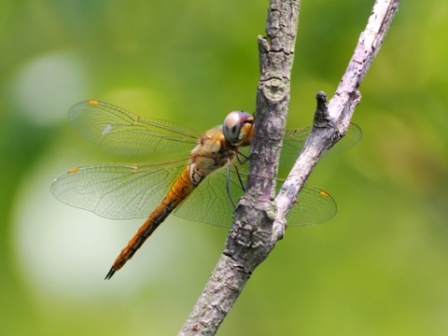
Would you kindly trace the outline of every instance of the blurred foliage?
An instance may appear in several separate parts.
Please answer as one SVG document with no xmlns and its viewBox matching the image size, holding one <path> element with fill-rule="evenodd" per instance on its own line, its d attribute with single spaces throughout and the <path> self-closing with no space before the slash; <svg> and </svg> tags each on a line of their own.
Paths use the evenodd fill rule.
<svg viewBox="0 0 448 336">
<path fill-rule="evenodd" d="M 52 178 L 72 166 L 111 160 L 73 131 L 66 118 L 67 109 L 79 100 L 98 98 L 141 114 L 179 121 L 201 131 L 221 123 L 228 111 L 238 109 L 253 111 L 258 74 L 256 37 L 264 32 L 268 4 L 257 1 L 106 1 L 0 1 L 0 100 L 2 104 L 0 130 L 1 181 L 0 206 L 0 249 L 2 264 L 0 275 L 0 335 L 165 335 L 177 333 L 200 293 L 224 245 L 226 230 L 172 218 L 164 224 L 130 263 L 109 282 L 101 281 L 112 261 L 139 225 L 137 220 L 101 224 L 102 219 L 59 203 L 48 194 Z M 315 227 L 289 229 L 270 257 L 257 270 L 218 333 L 222 335 L 446 335 L 448 331 L 448 114 L 448 77 L 445 64 L 448 53 L 446 42 L 448 3 L 442 0 L 402 2 L 392 28 L 361 88 L 363 97 L 353 120 L 364 129 L 363 141 L 348 153 L 320 162 L 310 182 L 329 191 L 339 203 L 339 213 L 331 222 Z M 289 125 L 294 128 L 311 124 L 316 92 L 323 89 L 331 98 L 375 1 L 337 1 L 321 0 L 302 3 L 293 79 Z"/>
</svg>

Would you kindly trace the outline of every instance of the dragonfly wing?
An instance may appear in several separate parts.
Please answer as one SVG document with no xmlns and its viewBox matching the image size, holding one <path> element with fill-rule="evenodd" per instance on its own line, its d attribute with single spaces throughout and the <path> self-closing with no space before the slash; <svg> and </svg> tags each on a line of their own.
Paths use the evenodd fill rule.
<svg viewBox="0 0 448 336">
<path fill-rule="evenodd" d="M 235 210 L 229 199 L 226 186 L 227 181 L 226 169 L 222 168 L 205 179 L 181 205 L 174 213 L 175 215 L 189 220 L 202 222 L 224 227 L 230 227 L 233 221 L 232 215 Z M 321 189 L 305 186 L 299 195 L 298 200 L 286 217 L 290 226 L 307 226 L 319 224 L 329 220 L 334 217 L 337 211 L 337 205 L 333 198 L 326 192 Z M 237 204 L 239 199 L 244 193 L 235 171 L 231 169 L 230 180 L 230 193 L 233 203 Z M 243 184 L 246 184 L 247 175 L 244 172 L 240 172 Z M 277 180 L 277 193 L 280 189 L 282 184 L 282 180 Z"/>
<path fill-rule="evenodd" d="M 194 221 L 198 221 L 223 227 L 230 227 L 233 221 L 232 216 L 235 209 L 230 201 L 226 186 L 227 180 L 227 172 L 225 167 L 210 174 L 175 211 L 174 214 L 179 217 Z M 232 170 L 230 176 L 230 193 L 233 203 L 236 205 L 239 199 L 243 194 L 242 188 L 235 171 Z"/>
<path fill-rule="evenodd" d="M 281 151 L 280 166 L 283 169 L 290 169 L 293 165 L 303 147 L 308 136 L 311 130 L 311 127 L 304 128 L 293 130 L 286 130 L 283 141 L 283 146 Z M 331 148 L 324 153 L 322 157 L 329 157 L 343 152 L 351 148 L 361 140 L 362 136 L 362 130 L 358 125 L 351 123 L 348 128 L 346 134 Z"/>
<path fill-rule="evenodd" d="M 350 123 L 346 133 L 335 145 L 324 153 L 323 157 L 328 157 L 342 153 L 350 149 L 360 142 L 362 138 L 362 131 L 360 127 L 354 123 Z"/>
<path fill-rule="evenodd" d="M 289 226 L 307 226 L 319 224 L 328 221 L 336 215 L 337 207 L 335 200 L 326 192 L 320 189 L 308 186 L 304 186 L 299 194 L 296 204 L 291 209 L 286 217 Z"/>
<path fill-rule="evenodd" d="M 108 164 L 87 166 L 72 169 L 55 179 L 51 187 L 52 194 L 61 201 L 70 205 L 91 211 L 103 217 L 115 219 L 141 218 L 148 216 L 160 202 L 176 178 L 181 172 L 188 160 L 173 163 L 132 165 Z"/>
<path fill-rule="evenodd" d="M 294 163 L 303 147 L 308 136 L 311 130 L 311 127 L 307 127 L 299 129 L 291 130 L 286 130 L 284 137 L 280 157 L 280 169 L 284 169 L 288 171 L 291 169 Z"/>
<path fill-rule="evenodd" d="M 178 123 L 162 120 L 145 118 L 136 115 L 121 108 L 102 102 L 95 100 L 90 100 L 78 103 L 71 107 L 68 113 L 69 120 L 78 131 L 87 139 L 97 145 L 106 152 L 116 155 L 123 156 L 136 156 L 163 153 L 169 153 L 185 151 L 189 151 L 197 143 L 198 133 L 194 130 Z"/>
</svg>

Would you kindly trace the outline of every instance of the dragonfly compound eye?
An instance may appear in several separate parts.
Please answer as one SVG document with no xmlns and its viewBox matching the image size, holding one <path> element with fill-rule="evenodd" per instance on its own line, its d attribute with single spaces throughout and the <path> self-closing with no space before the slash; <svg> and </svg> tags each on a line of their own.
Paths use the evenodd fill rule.
<svg viewBox="0 0 448 336">
<path fill-rule="evenodd" d="M 224 122 L 223 127 L 223 133 L 225 138 L 230 144 L 234 145 L 238 145 L 244 136 L 244 134 L 241 134 L 241 130 L 246 123 L 253 123 L 253 117 L 249 113 L 242 111 L 233 111 L 228 114 Z"/>
</svg>

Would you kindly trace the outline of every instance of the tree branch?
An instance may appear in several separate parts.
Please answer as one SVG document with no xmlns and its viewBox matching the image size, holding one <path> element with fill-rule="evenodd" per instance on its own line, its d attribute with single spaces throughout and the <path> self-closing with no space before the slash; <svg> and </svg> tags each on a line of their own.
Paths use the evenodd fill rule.
<svg viewBox="0 0 448 336">
<path fill-rule="evenodd" d="M 318 93 L 318 105 L 313 129 L 297 161 L 274 202 L 275 184 L 278 162 L 285 125 L 290 96 L 290 77 L 292 68 L 300 2 L 296 0 L 271 0 L 267 19 L 266 38 L 258 37 L 261 76 L 257 92 L 257 103 L 254 139 L 251 150 L 251 163 L 245 196 L 240 201 L 237 208 L 235 221 L 230 231 L 224 251 L 204 290 L 193 309 L 191 314 L 178 335 L 214 335 L 225 317 L 235 302 L 255 268 L 266 258 L 278 240 L 282 239 L 286 225 L 285 216 L 294 203 L 301 188 L 324 151 L 332 146 L 345 134 L 354 110 L 360 99 L 358 89 L 386 34 L 398 6 L 399 0 L 377 0 L 366 29 L 361 35 L 353 56 L 336 92 L 327 109 L 325 93 Z"/>
</svg>

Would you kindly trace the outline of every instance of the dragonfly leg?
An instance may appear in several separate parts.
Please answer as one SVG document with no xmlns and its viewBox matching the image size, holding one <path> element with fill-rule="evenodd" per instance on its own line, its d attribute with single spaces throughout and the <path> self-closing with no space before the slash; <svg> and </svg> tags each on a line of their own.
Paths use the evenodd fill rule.
<svg viewBox="0 0 448 336">
<path fill-rule="evenodd" d="M 250 157 L 245 155 L 242 153 L 238 151 L 236 154 L 236 158 L 237 158 L 239 164 L 243 165 L 248 161 Z"/>
<path fill-rule="evenodd" d="M 238 179 L 240 184 L 241 189 L 242 187 L 243 192 L 247 191 L 245 190 L 245 186 L 240 174 L 239 169 L 238 171 L 238 166 L 236 165 L 234 165 L 235 170 L 237 174 Z"/>
<path fill-rule="evenodd" d="M 229 199 L 235 210 L 236 208 L 236 206 L 231 196 L 230 187 L 231 187 L 230 170 L 230 163 L 231 165 L 230 161 L 227 165 L 226 184 L 226 188 Z M 241 177 L 240 173 L 238 169 L 238 166 L 234 164 L 235 171 L 238 177 L 241 189 L 245 192 L 245 186 Z"/>
<path fill-rule="evenodd" d="M 229 199 L 234 209 L 236 209 L 236 206 L 231 196 L 230 189 L 230 163 L 227 164 L 226 182 L 226 188 L 228 196 Z"/>
</svg>

